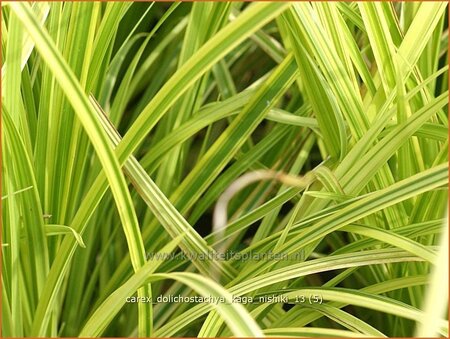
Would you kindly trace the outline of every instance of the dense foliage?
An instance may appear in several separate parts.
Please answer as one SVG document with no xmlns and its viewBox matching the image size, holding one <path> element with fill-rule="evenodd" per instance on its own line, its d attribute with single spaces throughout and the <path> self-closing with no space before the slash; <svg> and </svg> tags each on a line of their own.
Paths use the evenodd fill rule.
<svg viewBox="0 0 450 339">
<path fill-rule="evenodd" d="M 448 266 L 447 202 L 448 198 L 448 32 L 446 2 L 253 2 L 136 3 L 130 2 L 8 2 L 2 4 L 2 331 L 3 337 L 70 336 L 148 337 L 293 336 L 320 337 L 447 336 Z"/>
</svg>

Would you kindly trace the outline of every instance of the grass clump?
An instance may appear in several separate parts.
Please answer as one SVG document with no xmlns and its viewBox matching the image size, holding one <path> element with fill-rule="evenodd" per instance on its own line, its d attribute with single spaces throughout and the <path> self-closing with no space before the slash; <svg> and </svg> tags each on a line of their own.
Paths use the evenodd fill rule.
<svg viewBox="0 0 450 339">
<path fill-rule="evenodd" d="M 448 270 L 448 39 L 447 4 L 443 2 L 312 2 L 275 2 L 253 3 L 225 2 L 164 3 L 114 2 L 4 2 L 2 8 L 2 334 L 6 337 L 115 337 L 214 337 L 237 336 L 376 337 L 447 336 Z"/>
</svg>

